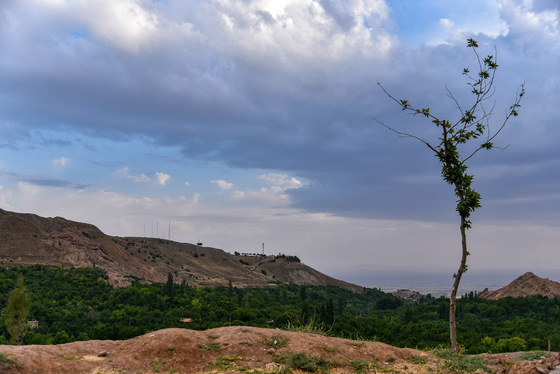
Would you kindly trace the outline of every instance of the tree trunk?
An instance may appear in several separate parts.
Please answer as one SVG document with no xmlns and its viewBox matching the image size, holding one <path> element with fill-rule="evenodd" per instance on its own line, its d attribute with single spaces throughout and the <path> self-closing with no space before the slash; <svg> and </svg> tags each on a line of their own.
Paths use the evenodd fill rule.
<svg viewBox="0 0 560 374">
<path fill-rule="evenodd" d="M 462 253 L 460 266 L 455 276 L 453 287 L 451 291 L 450 302 L 450 314 L 449 318 L 450 330 L 450 337 L 452 349 L 454 353 L 458 353 L 459 349 L 456 332 L 456 300 L 459 284 L 466 267 L 466 262 L 468 253 L 467 249 L 466 232 L 466 219 L 463 217 L 461 217 L 461 223 L 460 227 L 462 243 Z"/>
</svg>

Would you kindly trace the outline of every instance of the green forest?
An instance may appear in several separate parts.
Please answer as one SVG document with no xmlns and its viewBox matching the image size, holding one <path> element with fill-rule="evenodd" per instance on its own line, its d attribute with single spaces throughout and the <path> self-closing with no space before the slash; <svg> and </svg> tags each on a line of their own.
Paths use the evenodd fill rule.
<svg viewBox="0 0 560 374">
<path fill-rule="evenodd" d="M 377 289 L 365 288 L 363 293 L 354 293 L 341 288 L 329 286 L 299 286 L 291 284 L 278 284 L 274 287 L 253 289 L 238 288 L 233 286 L 213 287 L 191 287 L 187 284 L 175 284 L 171 273 L 166 284 L 147 283 L 131 278 L 132 285 L 124 288 L 112 288 L 104 279 L 106 272 L 100 268 L 50 268 L 38 265 L 28 267 L 0 268 L 0 304 L 3 308 L 0 320 L 0 344 L 9 344 L 10 336 L 6 327 L 6 307 L 9 293 L 17 287 L 19 274 L 23 276 L 30 302 L 28 319 L 40 321 L 38 328 L 27 328 L 22 338 L 22 344 L 57 344 L 80 340 L 101 339 L 123 340 L 164 328 L 181 328 L 201 330 L 223 326 L 240 325 L 312 332 L 351 339 L 380 341 L 394 346 L 424 349 L 449 346 L 449 299 L 445 297 L 434 298 L 427 295 L 417 302 L 404 301 Z M 459 341 L 465 353 L 502 352 L 525 350 L 547 350 L 549 340 L 553 351 L 560 351 L 560 297 L 550 299 L 540 296 L 521 298 L 506 298 L 495 301 L 485 300 L 471 293 L 458 300 L 457 316 Z"/>
</svg>

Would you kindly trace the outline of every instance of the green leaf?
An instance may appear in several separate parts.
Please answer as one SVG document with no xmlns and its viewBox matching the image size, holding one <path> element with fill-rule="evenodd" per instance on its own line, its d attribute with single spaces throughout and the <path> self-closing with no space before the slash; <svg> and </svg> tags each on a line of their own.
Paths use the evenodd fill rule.
<svg viewBox="0 0 560 374">
<path fill-rule="evenodd" d="M 466 46 L 473 48 L 477 48 L 478 46 L 477 41 L 475 39 L 471 38 L 470 38 L 466 41 L 468 41 L 468 45 Z"/>
</svg>

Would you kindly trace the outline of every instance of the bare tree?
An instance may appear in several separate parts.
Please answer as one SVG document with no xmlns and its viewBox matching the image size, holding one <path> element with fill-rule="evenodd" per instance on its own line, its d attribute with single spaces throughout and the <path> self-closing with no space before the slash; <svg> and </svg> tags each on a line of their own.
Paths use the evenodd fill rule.
<svg viewBox="0 0 560 374">
<path fill-rule="evenodd" d="M 461 278 L 468 268 L 467 263 L 468 252 L 466 231 L 471 227 L 470 214 L 480 206 L 481 195 L 472 188 L 473 176 L 467 173 L 468 166 L 466 162 L 481 150 L 489 150 L 495 148 L 493 141 L 504 128 L 511 118 L 518 116 L 518 109 L 525 91 L 523 83 L 516 93 L 513 103 L 505 112 L 504 116 L 493 129 L 491 126 L 496 102 L 489 103 L 495 93 L 494 86 L 494 78 L 498 66 L 496 58 L 492 54 L 482 59 L 477 50 L 479 44 L 473 39 L 468 39 L 467 47 L 472 48 L 478 67 L 477 75 L 472 75 L 467 67 L 463 71 L 473 95 L 472 103 L 467 106 L 462 106 L 457 98 L 447 88 L 447 95 L 455 105 L 459 113 L 459 118 L 453 122 L 435 115 L 431 113 L 429 108 L 416 108 L 406 100 L 399 100 L 394 97 L 379 83 L 380 87 L 387 96 L 399 105 L 402 110 L 414 116 L 419 116 L 427 118 L 440 130 L 438 140 L 432 141 L 406 131 L 400 131 L 378 120 L 377 122 L 402 137 L 415 139 L 426 145 L 435 155 L 441 163 L 441 174 L 444 181 L 453 186 L 457 201 L 456 209 L 460 217 L 461 251 L 461 259 L 459 268 L 455 275 L 450 297 L 450 314 L 449 318 L 451 347 L 456 354 L 459 350 L 456 333 L 456 297 Z"/>
</svg>

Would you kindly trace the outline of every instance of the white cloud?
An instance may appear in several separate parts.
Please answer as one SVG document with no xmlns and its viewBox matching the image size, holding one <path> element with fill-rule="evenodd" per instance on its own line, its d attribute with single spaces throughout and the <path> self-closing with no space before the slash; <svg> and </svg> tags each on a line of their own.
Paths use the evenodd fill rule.
<svg viewBox="0 0 560 374">
<path fill-rule="evenodd" d="M 193 204 L 197 204 L 199 202 L 201 195 L 200 193 L 195 193 L 193 196 L 192 200 Z"/>
<path fill-rule="evenodd" d="M 55 165 L 65 166 L 70 160 L 69 159 L 65 157 L 62 157 L 58 159 L 55 159 L 51 162 Z"/>
<path fill-rule="evenodd" d="M 263 200 L 268 201 L 268 203 L 277 205 L 278 204 L 284 205 L 289 204 L 291 200 L 287 191 L 303 188 L 308 185 L 295 178 L 290 177 L 286 174 L 272 173 L 266 173 L 257 178 L 266 181 L 268 187 L 262 187 L 258 189 L 237 189 L 232 191 L 227 195 L 223 195 L 231 199 L 229 202 L 242 202 L 245 204 L 261 204 Z M 231 190 L 235 184 L 222 180 L 212 180 L 211 183 L 215 184 L 223 191 Z"/>
<path fill-rule="evenodd" d="M 373 56 L 385 55 L 393 44 L 391 38 L 379 25 L 388 18 L 388 8 L 385 2 L 380 0 L 351 1 L 343 6 L 321 4 L 314 0 L 268 1 L 263 0 L 248 2 L 214 1 L 209 12 L 203 14 L 204 26 L 213 26 L 213 32 L 218 38 L 210 40 L 212 46 L 223 53 L 237 56 L 244 60 L 251 59 L 252 63 L 260 65 L 274 63 L 275 68 L 291 67 L 299 62 L 308 61 L 321 61 L 321 68 L 334 62 L 339 61 L 357 53 Z"/>
<path fill-rule="evenodd" d="M 171 177 L 170 175 L 164 173 L 156 172 L 155 175 L 156 175 L 156 179 L 159 184 L 163 186 L 165 186 L 167 182 Z"/>
<path fill-rule="evenodd" d="M 118 176 L 122 176 L 127 177 L 129 174 L 129 168 L 127 167 L 123 167 L 123 168 L 116 170 L 113 173 L 113 175 Z"/>
<path fill-rule="evenodd" d="M 224 190 L 228 190 L 234 187 L 234 184 L 227 182 L 224 180 L 212 180 L 211 183 L 216 184 L 220 189 Z"/>
<path fill-rule="evenodd" d="M 232 192 L 232 197 L 234 200 L 238 200 L 243 199 L 246 195 L 246 193 L 244 191 L 236 190 Z"/>
<path fill-rule="evenodd" d="M 127 177 L 135 182 L 140 183 L 150 182 L 149 181 L 151 180 L 146 174 L 142 173 L 138 175 L 130 175 Z"/>
<path fill-rule="evenodd" d="M 145 183 L 150 181 L 151 180 L 146 174 L 142 173 L 137 175 L 133 175 L 129 173 L 129 169 L 128 167 L 124 167 L 121 169 L 119 169 L 113 172 L 113 175 L 126 177 L 128 179 L 134 181 L 132 182 L 141 183 Z"/>
<path fill-rule="evenodd" d="M 285 174 L 270 173 L 264 174 L 258 178 L 264 180 L 269 184 L 275 187 L 277 187 L 283 190 L 298 189 L 303 187 L 307 184 L 302 183 L 302 182 L 295 178 L 290 178 Z"/>
<path fill-rule="evenodd" d="M 551 49 L 558 49 L 560 46 L 560 9 L 556 8 L 544 9 L 540 11 L 536 10 L 532 0 L 525 1 L 501 0 L 500 3 L 502 16 L 510 25 L 511 37 L 515 38 L 517 43 L 524 41 L 527 48 L 537 49 L 549 53 Z"/>
<path fill-rule="evenodd" d="M 455 26 L 454 22 L 446 18 L 442 18 L 441 20 L 440 18 L 440 25 L 445 29 L 451 29 Z"/>
<path fill-rule="evenodd" d="M 142 2 L 137 0 L 103 1 L 89 1 L 74 2 L 72 1 L 67 3 L 67 11 L 74 17 L 80 20 L 86 25 L 93 36 L 111 44 L 124 51 L 136 54 L 140 52 L 144 49 L 150 48 L 152 41 L 157 34 L 160 22 L 157 15 L 152 11 L 143 6 Z"/>
<path fill-rule="evenodd" d="M 185 186 L 190 186 L 190 183 L 187 181 L 185 181 Z"/>
<path fill-rule="evenodd" d="M 266 200 L 270 203 L 286 205 L 290 203 L 291 199 L 287 191 L 298 189 L 305 187 L 307 184 L 302 182 L 296 178 L 290 177 L 286 174 L 272 173 L 268 173 L 260 176 L 257 178 L 266 181 L 269 187 L 263 187 L 257 190 L 235 191 L 232 195 L 233 200 L 238 200 L 252 198 L 259 200 Z"/>
</svg>

